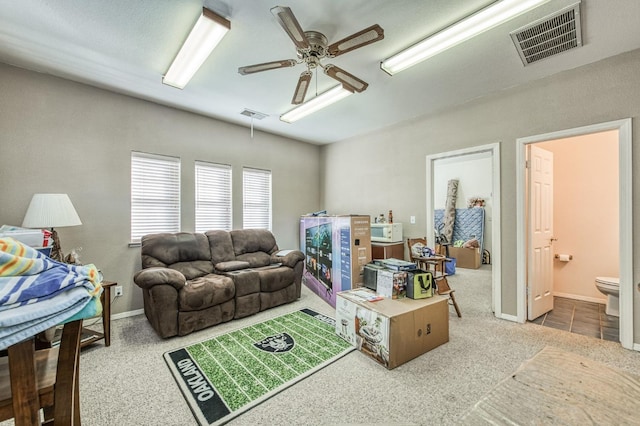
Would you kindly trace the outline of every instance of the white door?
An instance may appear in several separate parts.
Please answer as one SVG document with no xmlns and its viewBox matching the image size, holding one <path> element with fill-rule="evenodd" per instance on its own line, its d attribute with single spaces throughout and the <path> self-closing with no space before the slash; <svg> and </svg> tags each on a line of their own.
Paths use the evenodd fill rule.
<svg viewBox="0 0 640 426">
<path fill-rule="evenodd" d="M 527 276 L 528 298 L 528 319 L 532 320 L 553 309 L 553 218 L 553 153 L 529 144 L 528 179 L 528 235 Z"/>
</svg>

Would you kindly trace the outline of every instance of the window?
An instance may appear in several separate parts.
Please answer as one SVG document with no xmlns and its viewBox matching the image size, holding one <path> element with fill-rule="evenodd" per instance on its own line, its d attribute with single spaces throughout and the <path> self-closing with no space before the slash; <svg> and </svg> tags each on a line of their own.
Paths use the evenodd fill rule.
<svg viewBox="0 0 640 426">
<path fill-rule="evenodd" d="M 195 228 L 196 232 L 204 232 L 215 229 L 228 231 L 232 229 L 232 171 L 231 166 L 196 161 L 195 166 L 195 183 L 196 187 L 195 212 Z"/>
<path fill-rule="evenodd" d="M 245 229 L 250 228 L 259 228 L 271 230 L 272 215 L 271 190 L 271 171 L 247 168 L 243 168 L 243 226 Z"/>
<path fill-rule="evenodd" d="M 165 232 L 178 232 L 180 228 L 180 159 L 178 158 L 137 152 L 132 152 L 131 157 L 131 241 L 135 243 L 140 242 L 142 236 L 152 233 Z"/>
</svg>

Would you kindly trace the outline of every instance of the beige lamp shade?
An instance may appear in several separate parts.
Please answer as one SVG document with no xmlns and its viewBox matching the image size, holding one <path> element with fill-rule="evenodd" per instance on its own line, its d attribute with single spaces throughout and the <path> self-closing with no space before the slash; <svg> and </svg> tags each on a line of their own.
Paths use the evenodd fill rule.
<svg viewBox="0 0 640 426">
<path fill-rule="evenodd" d="M 34 194 L 26 213 L 23 221 L 22 226 L 26 228 L 49 228 L 73 226 L 81 225 L 82 223 L 70 199 L 67 194 Z"/>
</svg>

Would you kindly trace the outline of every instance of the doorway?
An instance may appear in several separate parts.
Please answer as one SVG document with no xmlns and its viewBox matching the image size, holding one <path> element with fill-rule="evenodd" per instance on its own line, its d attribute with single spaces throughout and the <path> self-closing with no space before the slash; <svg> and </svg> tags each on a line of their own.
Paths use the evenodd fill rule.
<svg viewBox="0 0 640 426">
<path fill-rule="evenodd" d="M 527 286 L 527 255 L 528 251 L 526 210 L 527 206 L 526 199 L 527 187 L 525 155 L 530 145 L 553 140 L 569 138 L 617 130 L 618 160 L 618 171 L 617 175 L 619 190 L 618 205 L 619 219 L 618 242 L 618 266 L 620 281 L 620 341 L 625 348 L 633 349 L 633 297 L 632 274 L 632 250 L 631 225 L 632 221 L 631 156 L 631 120 L 627 119 L 557 132 L 518 139 L 517 182 L 517 239 L 518 243 L 517 282 L 517 316 L 519 322 L 524 322 L 527 317 L 527 305 L 529 300 Z M 583 298 L 588 299 L 588 295 Z"/>
<path fill-rule="evenodd" d="M 427 241 L 435 241 L 434 229 L 435 219 L 434 210 L 435 203 L 434 196 L 435 192 L 434 185 L 436 181 L 435 177 L 436 163 L 442 160 L 449 162 L 466 162 L 470 157 L 487 154 L 490 158 L 492 217 L 492 223 L 490 234 L 492 253 L 491 252 L 492 296 L 491 301 L 492 309 L 496 317 L 503 318 L 501 296 L 501 231 L 500 208 L 501 204 L 500 189 L 500 143 L 495 143 L 426 156 L 426 233 Z"/>
</svg>

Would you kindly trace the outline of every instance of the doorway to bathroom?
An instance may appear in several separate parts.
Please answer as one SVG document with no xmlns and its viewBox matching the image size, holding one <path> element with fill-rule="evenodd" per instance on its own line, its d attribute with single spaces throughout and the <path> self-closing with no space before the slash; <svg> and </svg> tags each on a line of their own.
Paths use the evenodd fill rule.
<svg viewBox="0 0 640 426">
<path fill-rule="evenodd" d="M 518 140 L 518 200 L 518 319 L 523 322 L 528 319 L 544 325 L 610 340 L 619 340 L 627 349 L 633 346 L 633 326 L 631 270 L 631 208 L 630 119 L 526 138 Z M 620 277 L 620 320 L 603 312 L 606 297 L 595 286 L 596 277 Z M 613 324 L 619 324 L 619 334 Z"/>
</svg>

